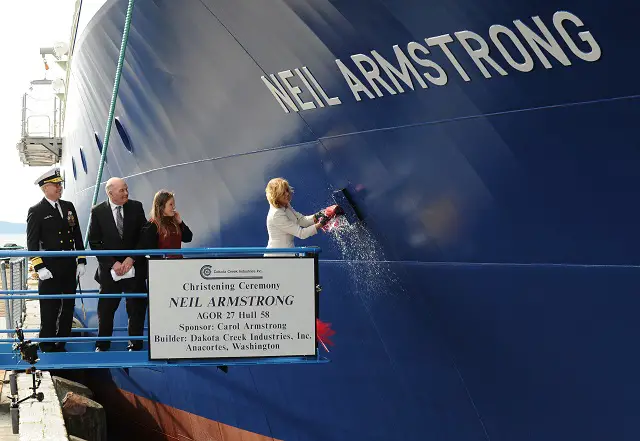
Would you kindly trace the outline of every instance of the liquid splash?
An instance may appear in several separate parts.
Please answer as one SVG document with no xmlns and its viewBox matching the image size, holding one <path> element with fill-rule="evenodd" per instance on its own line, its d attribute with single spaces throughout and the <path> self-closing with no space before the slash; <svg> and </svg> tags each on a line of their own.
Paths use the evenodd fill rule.
<svg viewBox="0 0 640 441">
<path fill-rule="evenodd" d="M 384 253 L 380 244 L 362 222 L 349 223 L 344 216 L 339 216 L 328 224 L 326 232 L 338 249 L 344 262 L 347 267 L 353 292 L 372 300 L 378 297 L 392 295 L 405 292 L 397 275 L 392 271 L 390 262 L 386 261 Z"/>
</svg>

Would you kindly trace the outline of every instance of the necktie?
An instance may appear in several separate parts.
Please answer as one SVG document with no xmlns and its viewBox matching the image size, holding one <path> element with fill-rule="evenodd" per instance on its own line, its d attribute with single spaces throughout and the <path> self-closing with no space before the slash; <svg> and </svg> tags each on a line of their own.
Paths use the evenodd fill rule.
<svg viewBox="0 0 640 441">
<path fill-rule="evenodd" d="M 123 233 L 123 223 L 122 208 L 123 207 L 119 206 L 116 209 L 116 226 L 119 234 L 122 239 Z"/>
<path fill-rule="evenodd" d="M 54 205 L 56 212 L 62 217 L 61 211 L 59 209 L 57 202 L 55 202 Z"/>
</svg>

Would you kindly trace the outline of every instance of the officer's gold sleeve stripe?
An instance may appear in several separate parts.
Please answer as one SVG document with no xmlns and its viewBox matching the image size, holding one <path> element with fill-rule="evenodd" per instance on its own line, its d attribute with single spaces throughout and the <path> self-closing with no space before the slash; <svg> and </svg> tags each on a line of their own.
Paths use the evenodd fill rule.
<svg viewBox="0 0 640 441">
<path fill-rule="evenodd" d="M 78 256 L 78 259 L 86 259 L 86 256 Z"/>
<path fill-rule="evenodd" d="M 34 266 L 42 264 L 43 262 L 42 258 L 38 257 L 33 257 L 31 260 L 31 261 Z"/>
</svg>

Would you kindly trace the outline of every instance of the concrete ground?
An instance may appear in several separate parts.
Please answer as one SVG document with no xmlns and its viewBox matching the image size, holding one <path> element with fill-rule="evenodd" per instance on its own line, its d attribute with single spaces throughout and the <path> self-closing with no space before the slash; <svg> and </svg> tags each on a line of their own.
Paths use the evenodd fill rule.
<svg viewBox="0 0 640 441">
<path fill-rule="evenodd" d="M 41 403 L 35 399 L 29 399 L 20 404 L 19 435 L 13 435 L 10 413 L 10 394 L 9 377 L 11 371 L 0 371 L 0 378 L 5 379 L 0 385 L 0 441 L 68 441 L 68 437 L 58 398 L 49 372 L 43 370 L 41 383 L 36 392 L 44 392 L 44 399 Z M 40 329 L 39 304 L 37 300 L 26 300 L 26 317 L 22 328 L 29 329 Z M 31 395 L 32 376 L 21 370 L 18 374 L 18 399 Z M 0 300 L 0 327 L 5 328 L 5 302 Z M 37 289 L 37 281 L 30 280 L 28 289 Z M 25 338 L 37 337 L 37 333 L 25 333 Z M 4 289 L 2 285 L 0 280 L 0 289 Z M 3 334 L 1 338 L 7 338 Z"/>
<path fill-rule="evenodd" d="M 0 385 L 0 440 L 5 441 L 19 441 L 19 435 L 13 435 L 10 414 L 10 400 L 8 396 L 9 394 L 9 372 L 0 371 L 0 378 L 4 379 Z"/>
</svg>

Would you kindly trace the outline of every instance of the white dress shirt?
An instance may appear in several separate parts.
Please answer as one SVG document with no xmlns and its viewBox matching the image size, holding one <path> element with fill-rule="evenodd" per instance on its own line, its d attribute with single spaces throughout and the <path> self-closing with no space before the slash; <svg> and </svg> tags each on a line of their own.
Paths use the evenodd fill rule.
<svg viewBox="0 0 640 441">
<path fill-rule="evenodd" d="M 45 197 L 45 198 L 51 205 L 55 210 L 55 206 L 57 203 L 58 211 L 60 214 L 61 218 L 64 218 L 59 200 L 57 201 L 52 201 Z"/>
<path fill-rule="evenodd" d="M 269 238 L 267 248 L 290 248 L 294 247 L 294 236 L 302 240 L 317 234 L 317 230 L 314 224 L 313 215 L 305 216 L 294 210 L 291 206 L 284 208 L 277 208 L 270 206 L 266 221 Z"/>
</svg>

